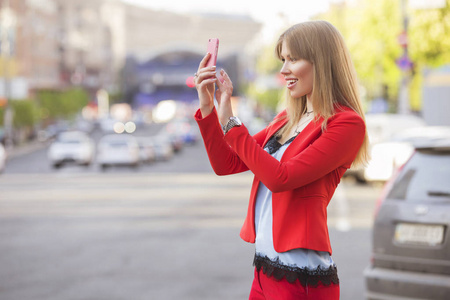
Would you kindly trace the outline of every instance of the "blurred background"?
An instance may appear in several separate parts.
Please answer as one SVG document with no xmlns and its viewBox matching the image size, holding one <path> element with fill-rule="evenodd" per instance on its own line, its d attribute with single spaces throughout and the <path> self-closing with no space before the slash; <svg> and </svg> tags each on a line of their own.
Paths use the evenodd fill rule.
<svg viewBox="0 0 450 300">
<path fill-rule="evenodd" d="M 198 101 L 193 82 L 193 75 L 206 51 L 208 38 L 220 39 L 217 66 L 226 70 L 234 83 L 233 103 L 235 111 L 253 134 L 262 129 L 283 106 L 284 79 L 278 74 L 281 65 L 274 55 L 274 46 L 280 33 L 293 24 L 308 20 L 321 19 L 329 21 L 341 31 L 350 50 L 358 75 L 371 144 L 372 160 L 367 167 L 348 170 L 329 207 L 329 223 L 334 255 L 340 271 L 342 299 L 365 299 L 363 270 L 370 263 L 371 233 L 376 204 L 383 186 L 414 152 L 413 141 L 424 136 L 450 136 L 450 0 L 317 0 L 312 3 L 293 1 L 260 3 L 256 1 L 228 1 L 50 0 L 0 0 L 0 254 L 0 299 L 246 299 L 251 285 L 253 248 L 240 240 L 238 234 L 245 213 L 252 177 L 247 173 L 220 179 L 213 174 L 193 117 Z"/>
</svg>

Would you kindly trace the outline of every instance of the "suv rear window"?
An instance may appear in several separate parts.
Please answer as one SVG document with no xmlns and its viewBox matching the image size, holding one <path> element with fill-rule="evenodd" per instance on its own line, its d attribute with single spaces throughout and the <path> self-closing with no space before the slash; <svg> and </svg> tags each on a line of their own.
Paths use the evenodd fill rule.
<svg viewBox="0 0 450 300">
<path fill-rule="evenodd" d="M 450 201 L 450 152 L 422 151 L 416 151 L 412 158 L 409 160 L 395 181 L 391 190 L 388 195 L 388 199 L 400 199 L 414 202 L 427 201 Z"/>
</svg>

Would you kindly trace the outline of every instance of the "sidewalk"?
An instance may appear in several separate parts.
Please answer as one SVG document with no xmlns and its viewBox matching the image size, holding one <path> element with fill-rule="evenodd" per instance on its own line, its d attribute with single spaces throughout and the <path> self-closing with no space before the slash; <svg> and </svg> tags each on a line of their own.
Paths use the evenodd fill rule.
<svg viewBox="0 0 450 300">
<path fill-rule="evenodd" d="M 42 141 L 34 140 L 24 144 L 20 145 L 11 147 L 6 149 L 7 156 L 7 160 L 9 160 L 28 154 L 42 149 L 48 146 L 49 142 L 47 141 Z"/>
</svg>

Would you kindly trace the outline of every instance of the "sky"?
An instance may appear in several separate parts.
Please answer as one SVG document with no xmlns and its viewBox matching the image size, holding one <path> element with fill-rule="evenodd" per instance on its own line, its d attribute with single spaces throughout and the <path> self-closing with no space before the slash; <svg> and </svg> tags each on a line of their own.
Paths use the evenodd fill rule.
<svg viewBox="0 0 450 300">
<path fill-rule="evenodd" d="M 255 20 L 260 22 L 264 25 L 263 29 L 265 37 L 271 39 L 271 34 L 277 31 L 281 27 L 308 20 L 313 15 L 326 10 L 328 7 L 329 2 L 338 2 L 344 0 L 309 0 L 283 1 L 271 0 L 267 1 L 261 0 L 221 0 L 217 1 L 195 0 L 121 0 L 128 3 L 146 7 L 157 10 L 164 10 L 179 13 L 216 13 L 246 15 L 250 16 Z"/>
<path fill-rule="evenodd" d="M 197 12 L 202 13 L 209 12 L 231 14 L 247 14 L 259 21 L 268 21 L 276 15 L 281 13 L 293 20 L 298 19 L 301 21 L 316 13 L 324 10 L 328 7 L 328 3 L 332 1 L 336 2 L 336 0 L 312 0 L 283 1 L 239 0 L 223 0 L 219 1 L 193 0 L 172 0 L 168 1 L 154 0 L 121 0 L 125 2 L 144 6 L 156 9 L 182 13 L 189 12 Z"/>
</svg>

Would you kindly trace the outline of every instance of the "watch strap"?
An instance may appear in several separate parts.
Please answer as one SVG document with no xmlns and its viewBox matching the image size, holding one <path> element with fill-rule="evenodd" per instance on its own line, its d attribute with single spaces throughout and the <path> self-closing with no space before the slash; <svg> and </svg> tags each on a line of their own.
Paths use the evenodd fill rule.
<svg viewBox="0 0 450 300">
<path fill-rule="evenodd" d="M 232 116 L 234 117 L 230 117 L 227 123 L 222 127 L 225 134 L 232 128 L 237 126 L 241 126 L 242 124 L 238 117 Z"/>
</svg>

